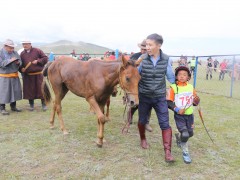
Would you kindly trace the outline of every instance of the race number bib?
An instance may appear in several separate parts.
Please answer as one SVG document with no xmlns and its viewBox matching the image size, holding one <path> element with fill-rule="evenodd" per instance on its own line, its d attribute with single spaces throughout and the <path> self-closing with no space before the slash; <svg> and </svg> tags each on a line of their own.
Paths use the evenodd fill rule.
<svg viewBox="0 0 240 180">
<path fill-rule="evenodd" d="M 186 93 L 175 94 L 175 104 L 178 108 L 183 109 L 185 108 L 186 109 L 192 105 L 193 101 L 193 93 L 191 92 L 184 92 Z"/>
</svg>

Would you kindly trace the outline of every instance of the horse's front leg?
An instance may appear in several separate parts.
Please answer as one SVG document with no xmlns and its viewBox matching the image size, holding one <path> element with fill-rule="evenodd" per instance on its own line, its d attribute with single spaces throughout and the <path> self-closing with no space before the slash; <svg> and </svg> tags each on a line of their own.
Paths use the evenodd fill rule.
<svg viewBox="0 0 240 180">
<path fill-rule="evenodd" d="M 87 100 L 90 105 L 94 110 L 97 116 L 98 122 L 98 139 L 97 143 L 98 147 L 102 147 L 103 143 L 104 131 L 105 115 L 104 115 L 102 110 L 99 106 L 94 97 L 92 97 L 88 99 Z"/>
<path fill-rule="evenodd" d="M 108 99 L 106 104 L 107 108 L 106 113 L 106 121 L 110 120 L 109 116 L 109 112 L 110 102 L 110 96 L 109 99 Z"/>
</svg>

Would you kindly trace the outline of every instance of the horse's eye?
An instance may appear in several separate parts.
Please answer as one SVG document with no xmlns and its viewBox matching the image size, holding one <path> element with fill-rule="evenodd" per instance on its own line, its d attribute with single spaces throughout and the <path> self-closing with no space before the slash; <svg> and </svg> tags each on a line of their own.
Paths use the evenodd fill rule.
<svg viewBox="0 0 240 180">
<path fill-rule="evenodd" d="M 130 78 L 128 77 L 126 77 L 126 81 L 129 82 L 130 82 Z"/>
</svg>

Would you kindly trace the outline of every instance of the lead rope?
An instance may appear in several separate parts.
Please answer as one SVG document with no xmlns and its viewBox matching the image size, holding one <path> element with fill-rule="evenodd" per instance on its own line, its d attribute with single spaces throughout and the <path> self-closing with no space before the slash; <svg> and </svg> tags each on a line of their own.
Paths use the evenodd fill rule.
<svg viewBox="0 0 240 180">
<path fill-rule="evenodd" d="M 128 116 L 127 121 L 122 129 L 122 134 L 125 134 L 123 135 L 127 134 L 130 127 L 130 121 L 131 113 L 131 109 L 129 106 L 128 111 L 129 118 Z M 123 116 L 123 122 L 124 120 L 124 119 L 127 107 L 127 103 L 126 103 Z"/>
</svg>

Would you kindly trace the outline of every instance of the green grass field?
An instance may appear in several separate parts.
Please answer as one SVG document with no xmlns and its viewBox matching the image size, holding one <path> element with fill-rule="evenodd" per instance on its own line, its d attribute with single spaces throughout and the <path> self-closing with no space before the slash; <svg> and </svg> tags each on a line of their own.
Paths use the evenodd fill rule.
<svg viewBox="0 0 240 180">
<path fill-rule="evenodd" d="M 40 101 L 36 102 L 37 106 L 35 112 L 29 112 L 26 100 L 18 101 L 18 106 L 24 110 L 20 113 L 12 113 L 8 116 L 0 116 L 0 179 L 239 179 L 240 169 L 240 140 L 239 133 L 240 101 L 233 98 L 229 98 L 200 93 L 201 103 L 205 123 L 216 144 L 214 146 L 209 139 L 195 110 L 195 136 L 189 140 L 190 147 L 190 151 L 193 161 L 191 165 L 186 165 L 182 160 L 181 151 L 176 145 L 173 136 L 173 143 L 172 152 L 177 162 L 170 164 L 165 163 L 162 142 L 161 133 L 155 113 L 152 115 L 150 123 L 154 130 L 152 133 L 147 133 L 147 138 L 151 147 L 147 150 L 141 149 L 139 145 L 140 141 L 137 126 L 137 113 L 134 117 L 134 122 L 131 126 L 130 131 L 127 135 L 122 135 L 121 130 L 125 123 L 122 118 L 124 110 L 120 94 L 115 98 L 111 98 L 111 105 L 110 109 L 111 121 L 105 125 L 105 137 L 106 141 L 102 148 L 98 148 L 95 143 L 97 131 L 97 123 L 95 115 L 89 112 L 89 106 L 85 100 L 70 93 L 69 92 L 63 101 L 63 115 L 67 129 L 70 131 L 70 135 L 64 136 L 59 128 L 59 123 L 57 118 L 55 121 L 56 128 L 51 131 L 49 122 L 50 110 L 46 112 L 41 111 Z M 173 114 L 170 112 L 170 122 L 175 132 L 176 127 L 173 118 Z M 7 108 L 9 111 L 9 104 Z"/>
</svg>

